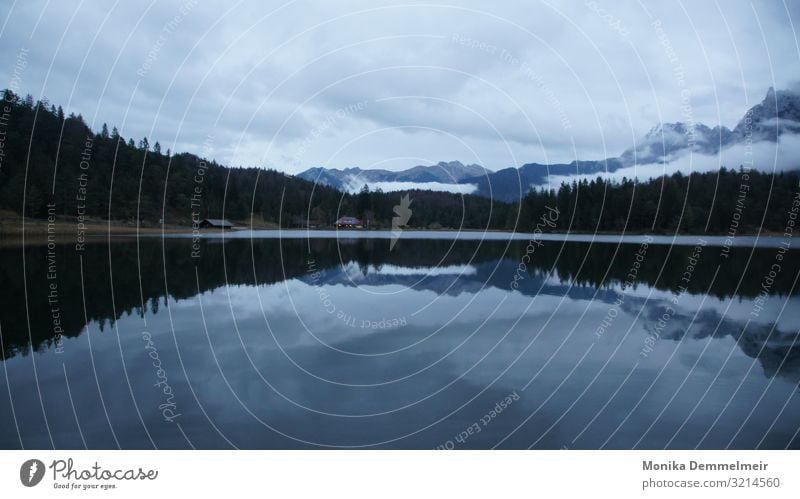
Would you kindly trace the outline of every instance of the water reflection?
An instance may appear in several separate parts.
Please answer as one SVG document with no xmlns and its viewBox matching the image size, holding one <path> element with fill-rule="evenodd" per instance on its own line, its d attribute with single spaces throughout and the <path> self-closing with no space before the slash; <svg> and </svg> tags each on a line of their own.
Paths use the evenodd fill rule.
<svg viewBox="0 0 800 499">
<path fill-rule="evenodd" d="M 775 263 L 775 248 L 733 248 L 726 259 L 709 246 L 685 280 L 693 247 L 648 246 L 645 259 L 635 257 L 641 246 L 553 242 L 540 246 L 519 275 L 527 241 L 400 240 L 391 252 L 388 239 L 201 240 L 200 258 L 193 258 L 190 240 L 153 240 L 92 244 L 79 256 L 69 246 L 57 247 L 49 260 L 47 247 L 0 248 L 2 352 L 9 397 L 0 397 L 1 447 L 175 448 L 344 446 L 514 448 L 796 447 L 800 405 L 797 396 L 800 316 L 795 289 L 800 260 L 790 251 L 766 290 L 763 281 Z M 58 323 L 54 323 L 53 282 L 56 286 Z"/>
</svg>

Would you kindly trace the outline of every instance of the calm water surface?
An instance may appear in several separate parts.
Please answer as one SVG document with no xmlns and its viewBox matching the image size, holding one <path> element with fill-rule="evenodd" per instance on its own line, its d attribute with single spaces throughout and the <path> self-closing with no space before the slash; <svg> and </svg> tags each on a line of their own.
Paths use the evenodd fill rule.
<svg viewBox="0 0 800 499">
<path fill-rule="evenodd" d="M 796 291 L 800 255 L 768 242 L 754 249 L 746 239 L 727 249 L 686 236 L 675 246 L 637 236 L 611 242 L 488 238 L 400 238 L 392 248 L 390 240 L 363 236 L 306 239 L 303 230 L 297 238 L 208 237 L 198 242 L 179 237 L 92 243 L 81 254 L 69 246 L 0 247 L 0 333 L 2 352 L 0 375 L 0 448 L 275 448 L 360 447 L 423 448 L 800 448 L 800 344 L 800 305 Z"/>
</svg>

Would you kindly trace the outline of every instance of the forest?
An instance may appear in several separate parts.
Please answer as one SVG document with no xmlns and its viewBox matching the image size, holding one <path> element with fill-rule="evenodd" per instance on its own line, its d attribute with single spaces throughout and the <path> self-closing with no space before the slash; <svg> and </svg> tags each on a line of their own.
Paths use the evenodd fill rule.
<svg viewBox="0 0 800 499">
<path fill-rule="evenodd" d="M 797 171 L 769 173 L 741 168 L 733 169 L 722 167 L 719 171 L 685 174 L 678 172 L 642 182 L 625 178 L 618 182 L 605 180 L 601 177 L 563 184 L 556 190 L 529 192 L 524 201 L 523 213 L 532 214 L 545 212 L 545 206 L 557 207 L 561 213 L 555 231 L 575 230 L 583 232 L 631 232 L 713 234 L 734 235 L 761 231 L 782 233 L 786 228 L 793 205 L 800 194 L 800 177 Z"/>
<path fill-rule="evenodd" d="M 171 225 L 190 226 L 195 218 L 226 218 L 245 225 L 252 221 L 271 226 L 294 227 L 308 225 L 330 227 L 340 216 L 355 216 L 369 222 L 369 228 L 390 228 L 401 193 L 372 191 L 366 185 L 359 193 L 345 193 L 271 169 L 252 167 L 229 167 L 188 152 L 175 153 L 146 138 L 124 138 L 116 128 L 103 124 L 100 131 L 92 131 L 80 114 L 65 115 L 60 106 L 4 90 L 0 122 L 0 209 L 28 217 L 45 218 L 49 204 L 58 216 L 68 219 L 83 217 L 144 226 Z M 502 202 L 479 196 L 419 190 L 409 191 L 412 214 L 407 227 L 423 229 L 453 228 L 530 231 L 548 207 L 558 208 L 560 215 L 552 231 L 621 231 L 663 233 L 673 232 L 706 234 L 749 233 L 761 230 L 783 232 L 800 181 L 797 172 L 766 173 L 739 167 L 703 173 L 676 173 L 642 181 L 638 179 L 573 181 L 551 190 L 532 189 L 520 202 Z"/>
<path fill-rule="evenodd" d="M 356 216 L 372 221 L 371 227 L 390 227 L 394 207 L 399 201 L 400 193 L 371 192 L 367 188 L 356 194 L 345 193 L 273 170 L 253 167 L 228 167 L 187 152 L 175 154 L 146 139 L 123 138 L 116 128 L 103 124 L 99 132 L 92 131 L 79 113 L 65 116 L 61 108 L 44 101 L 34 101 L 30 95 L 22 98 L 6 89 L 3 93 L 4 114 L 0 122 L 0 143 L 2 158 L 0 169 L 0 208 L 32 218 L 45 218 L 48 204 L 55 205 L 57 215 L 67 218 L 84 217 L 150 226 L 160 223 L 189 226 L 194 218 L 223 218 L 244 222 L 251 220 L 288 227 L 300 225 L 309 220 L 320 226 L 329 226 L 341 216 Z M 414 216 L 410 223 L 424 228 L 436 223 L 449 227 L 503 228 L 511 206 L 480 197 L 425 191 L 412 193 Z"/>
</svg>

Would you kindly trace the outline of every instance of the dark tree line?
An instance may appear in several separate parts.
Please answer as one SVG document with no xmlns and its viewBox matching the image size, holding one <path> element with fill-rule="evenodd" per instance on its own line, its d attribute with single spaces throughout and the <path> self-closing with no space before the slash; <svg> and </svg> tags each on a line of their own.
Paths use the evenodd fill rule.
<svg viewBox="0 0 800 499">
<path fill-rule="evenodd" d="M 227 167 L 189 153 L 172 154 L 157 142 L 122 137 L 116 129 L 103 124 L 100 132 L 93 132 L 79 115 L 65 115 L 61 108 L 44 101 L 35 101 L 29 96 L 22 98 L 7 90 L 3 94 L 3 104 L 8 106 L 3 162 L 0 171 L 0 208 L 38 218 L 47 216 L 47 203 L 55 203 L 57 215 L 71 218 L 83 214 L 92 218 L 155 224 L 161 220 L 178 225 L 190 225 L 193 218 L 226 218 L 245 222 L 253 215 L 257 220 L 289 227 L 310 220 L 328 227 L 342 215 L 370 218 L 373 227 L 391 227 L 394 206 L 399 202 L 400 194 L 376 192 L 344 193 L 272 169 Z M 412 195 L 414 215 L 410 222 L 414 227 L 427 227 L 434 223 L 452 227 L 461 226 L 462 202 L 465 208 L 464 226 L 475 228 L 504 228 L 507 213 L 513 206 L 474 196 L 415 191 Z"/>
<path fill-rule="evenodd" d="M 754 170 L 722 168 L 718 171 L 685 175 L 680 172 L 642 182 L 624 178 L 621 182 L 609 182 L 600 177 L 590 181 L 563 183 L 558 190 L 532 191 L 523 201 L 523 220 L 534 220 L 546 211 L 546 206 L 556 207 L 561 211 L 555 231 L 625 231 L 664 233 L 671 232 L 725 234 L 734 230 L 738 234 L 757 232 L 759 228 L 767 231 L 784 232 L 795 194 L 800 192 L 800 178 L 797 172 L 764 173 Z"/>
<path fill-rule="evenodd" d="M 3 95 L 2 149 L 0 176 L 0 208 L 38 218 L 47 216 L 47 203 L 54 204 L 57 215 L 71 218 L 81 214 L 89 217 L 154 225 L 160 221 L 187 226 L 196 218 L 227 218 L 237 221 L 255 220 L 290 227 L 311 223 L 324 228 L 343 215 L 355 216 L 368 221 L 371 228 L 390 228 L 401 193 L 364 190 L 358 193 L 345 193 L 273 170 L 224 166 L 189 153 L 174 154 L 147 139 L 123 138 L 117 130 L 104 124 L 98 133 L 91 130 L 80 115 L 65 115 L 60 107 L 5 91 Z M 762 229 L 782 232 L 798 181 L 797 173 L 773 174 L 722 169 L 718 172 L 670 175 L 642 182 L 625 179 L 618 183 L 598 179 L 564 184 L 557 190 L 533 191 L 518 203 L 502 202 L 479 196 L 427 191 L 409 191 L 412 215 L 407 224 L 412 228 L 459 228 L 531 231 L 548 206 L 561 210 L 555 231 L 604 231 L 728 233 L 739 201 L 737 234 Z M 748 188 L 741 201 L 742 185 Z"/>
<path fill-rule="evenodd" d="M 385 239 L 359 239 L 344 243 L 336 239 L 230 239 L 223 245 L 204 239 L 199 259 L 194 259 L 187 239 L 165 239 L 109 243 L 99 240 L 87 245 L 82 259 L 88 271 L 81 271 L 81 256 L 68 245 L 56 245 L 60 315 L 64 338 L 79 336 L 85 330 L 86 320 L 99 322 L 101 329 L 126 315 L 156 312 L 173 300 L 189 299 L 199 293 L 230 285 L 267 285 L 290 279 L 310 279 L 309 257 L 315 261 L 314 269 L 337 271 L 342 265 L 355 261 L 365 275 L 385 265 L 420 268 L 454 265 L 475 265 L 477 273 L 453 277 L 470 292 L 487 286 L 509 291 L 509 281 L 526 249 L 528 241 L 429 240 L 401 239 L 393 250 Z M 0 307 L 2 354 L 0 360 L 54 346 L 47 262 L 48 249 L 44 244 L 0 248 L 0 298 L 6 306 Z M 638 245 L 625 245 L 551 242 L 538 249 L 517 292 L 530 296 L 546 293 L 571 293 L 576 298 L 613 300 L 616 287 L 627 279 Z M 753 298 L 764 291 L 760 285 L 775 259 L 775 248 L 733 248 L 728 258 L 721 257 L 719 251 L 708 249 L 687 286 L 688 294 L 708 294 L 723 299 L 735 296 Z M 677 293 L 693 247 L 687 246 L 651 245 L 633 284 Z M 800 270 L 800 260 L 793 249 L 782 262 L 783 268 L 768 291 L 770 296 L 786 296 L 799 293 L 793 279 Z M 413 285 L 441 293 L 462 287 L 441 286 L 435 274 Z M 562 286 L 545 281 L 550 273 L 563 282 Z M 145 280 L 141 276 L 160 276 Z"/>
</svg>

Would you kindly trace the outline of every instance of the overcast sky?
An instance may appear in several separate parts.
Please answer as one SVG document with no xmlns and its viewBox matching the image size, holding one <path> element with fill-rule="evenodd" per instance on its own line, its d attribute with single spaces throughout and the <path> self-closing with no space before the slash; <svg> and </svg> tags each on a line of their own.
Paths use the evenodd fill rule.
<svg viewBox="0 0 800 499">
<path fill-rule="evenodd" d="M 0 86 L 8 86 L 17 67 L 19 91 L 63 106 L 66 112 L 81 113 L 92 128 L 116 125 L 124 137 L 157 139 L 164 149 L 201 153 L 229 165 L 264 166 L 295 173 L 313 166 L 399 169 L 453 159 L 497 169 L 532 162 L 564 162 L 617 156 L 659 122 L 690 121 L 734 127 L 747 109 L 764 98 L 768 87 L 787 88 L 800 81 L 800 51 L 797 38 L 800 2 L 748 1 L 654 2 L 595 0 L 560 3 L 528 1 L 489 2 L 345 1 L 230 1 L 110 2 L 3 1 L 0 30 Z"/>
</svg>

